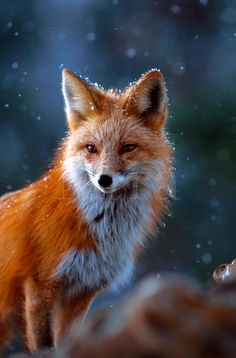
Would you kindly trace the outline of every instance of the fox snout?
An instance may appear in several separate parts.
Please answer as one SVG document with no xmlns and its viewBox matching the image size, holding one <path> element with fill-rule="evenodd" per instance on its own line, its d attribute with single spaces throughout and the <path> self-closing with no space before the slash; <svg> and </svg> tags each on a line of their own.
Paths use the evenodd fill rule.
<svg viewBox="0 0 236 358">
<path fill-rule="evenodd" d="M 103 173 L 99 173 L 101 174 L 90 175 L 90 179 L 94 186 L 98 188 L 99 190 L 103 192 L 108 193 L 114 192 L 123 187 L 127 185 L 128 179 L 125 175 L 113 173 L 114 174 Z"/>
<path fill-rule="evenodd" d="M 113 181 L 111 176 L 110 175 L 102 174 L 98 180 L 98 183 L 101 187 L 106 188 L 110 187 L 112 183 L 112 181 Z"/>
</svg>

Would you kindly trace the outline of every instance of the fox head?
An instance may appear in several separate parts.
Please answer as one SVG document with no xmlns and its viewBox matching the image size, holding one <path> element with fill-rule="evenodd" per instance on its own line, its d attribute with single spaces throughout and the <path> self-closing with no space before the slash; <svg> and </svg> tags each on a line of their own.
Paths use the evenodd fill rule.
<svg viewBox="0 0 236 358">
<path fill-rule="evenodd" d="M 163 77 L 158 70 L 151 70 L 143 75 L 139 80 L 128 87 L 123 93 L 111 91 L 105 91 L 99 87 L 91 84 L 68 70 L 63 69 L 63 92 L 65 103 L 65 108 L 70 134 L 67 139 L 64 166 L 64 171 L 67 178 L 79 191 L 82 183 L 101 193 L 112 194 L 126 191 L 130 193 L 144 189 L 149 190 L 154 190 L 164 185 L 167 180 L 170 164 L 170 147 L 164 133 L 164 127 L 167 116 L 167 101 L 166 90 Z"/>
</svg>

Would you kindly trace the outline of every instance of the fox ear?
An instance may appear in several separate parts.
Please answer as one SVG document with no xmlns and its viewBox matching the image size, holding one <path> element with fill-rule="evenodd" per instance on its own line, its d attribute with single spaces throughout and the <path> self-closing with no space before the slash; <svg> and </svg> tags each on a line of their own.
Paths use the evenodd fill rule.
<svg viewBox="0 0 236 358">
<path fill-rule="evenodd" d="M 166 90 L 163 77 L 159 70 L 154 69 L 149 71 L 145 74 L 133 85 L 125 92 L 123 100 L 123 107 L 128 115 L 134 116 L 144 120 L 147 120 L 146 123 L 152 125 L 160 127 L 164 122 L 167 116 L 167 99 Z"/>
<path fill-rule="evenodd" d="M 99 90 L 93 87 L 87 82 L 78 76 L 74 73 L 66 69 L 64 69 L 62 73 L 62 89 L 64 97 L 65 103 L 65 109 L 70 129 L 73 130 L 77 128 L 82 120 L 86 120 L 87 117 L 98 110 L 98 99 L 99 95 Z"/>
</svg>

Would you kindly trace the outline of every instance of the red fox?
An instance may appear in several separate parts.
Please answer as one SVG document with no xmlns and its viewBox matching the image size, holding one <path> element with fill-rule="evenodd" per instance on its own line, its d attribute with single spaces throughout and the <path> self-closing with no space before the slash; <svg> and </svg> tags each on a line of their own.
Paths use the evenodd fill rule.
<svg viewBox="0 0 236 358">
<path fill-rule="evenodd" d="M 167 114 L 167 100 L 165 84 L 161 73 L 155 69 L 148 72 L 123 92 L 105 91 L 99 87 L 91 84 L 68 70 L 63 69 L 63 92 L 69 133 L 58 150 L 52 168 L 44 174 L 40 180 L 18 191 L 4 195 L 0 200 L 0 341 L 2 346 L 8 341 L 14 320 L 19 324 L 28 349 L 32 352 L 44 346 L 52 345 L 57 348 L 63 336 L 75 317 L 82 319 L 90 303 L 99 291 L 109 286 L 123 284 L 132 276 L 135 259 L 146 236 L 154 233 L 161 214 L 165 209 L 172 163 L 172 151 L 164 130 Z"/>
</svg>

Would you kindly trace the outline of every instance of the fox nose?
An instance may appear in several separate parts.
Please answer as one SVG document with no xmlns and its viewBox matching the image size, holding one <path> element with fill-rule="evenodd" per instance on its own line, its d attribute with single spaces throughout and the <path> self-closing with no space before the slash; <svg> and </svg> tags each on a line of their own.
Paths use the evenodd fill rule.
<svg viewBox="0 0 236 358">
<path fill-rule="evenodd" d="M 108 187 L 112 184 L 112 177 L 108 175 L 101 175 L 98 181 L 99 185 L 100 185 L 105 188 Z"/>
</svg>

